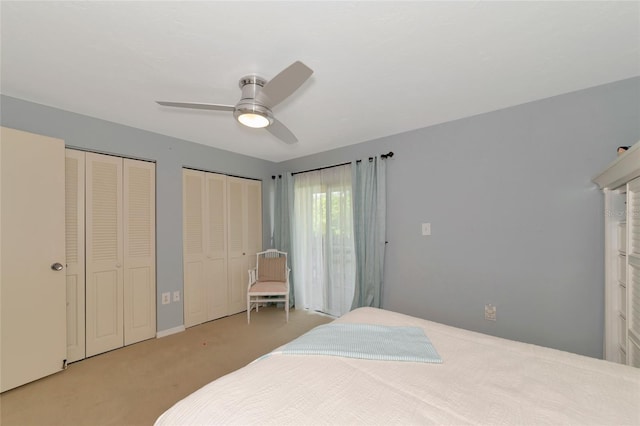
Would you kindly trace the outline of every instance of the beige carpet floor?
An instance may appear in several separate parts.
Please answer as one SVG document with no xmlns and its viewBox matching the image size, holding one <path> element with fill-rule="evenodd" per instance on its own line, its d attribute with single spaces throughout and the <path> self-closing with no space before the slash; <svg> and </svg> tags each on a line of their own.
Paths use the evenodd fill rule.
<svg viewBox="0 0 640 426">
<path fill-rule="evenodd" d="M 184 332 L 157 339 L 152 339 L 70 364 L 66 370 L 6 392 L 0 395 L 0 424 L 4 426 L 51 425 L 152 425 L 159 415 L 179 400 L 209 382 L 247 364 L 260 356 L 297 337 L 314 327 L 332 321 L 329 317 L 304 311 L 291 310 L 289 322 L 285 323 L 283 310 L 270 307 L 253 313 L 250 326 L 246 321 L 246 312 L 189 328 Z"/>
</svg>

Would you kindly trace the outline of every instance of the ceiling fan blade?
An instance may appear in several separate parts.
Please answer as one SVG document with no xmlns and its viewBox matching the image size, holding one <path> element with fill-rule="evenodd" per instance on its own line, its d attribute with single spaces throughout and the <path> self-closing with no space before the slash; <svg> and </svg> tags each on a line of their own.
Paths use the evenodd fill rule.
<svg viewBox="0 0 640 426">
<path fill-rule="evenodd" d="M 313 70 L 308 67 L 300 61 L 297 61 L 282 71 L 272 79 L 268 81 L 259 93 L 258 99 L 263 102 L 270 108 L 280 103 L 294 92 L 313 74 Z"/>
<path fill-rule="evenodd" d="M 196 103 L 174 102 L 160 101 L 156 101 L 159 105 L 172 107 L 187 108 L 194 109 L 211 110 L 230 111 L 234 111 L 235 107 L 230 105 L 211 104 L 205 103 Z"/>
<path fill-rule="evenodd" d="M 289 144 L 293 144 L 298 142 L 298 140 L 294 134 L 283 124 L 281 122 L 274 118 L 272 124 L 264 129 L 268 131 L 273 135 L 285 143 Z"/>
</svg>

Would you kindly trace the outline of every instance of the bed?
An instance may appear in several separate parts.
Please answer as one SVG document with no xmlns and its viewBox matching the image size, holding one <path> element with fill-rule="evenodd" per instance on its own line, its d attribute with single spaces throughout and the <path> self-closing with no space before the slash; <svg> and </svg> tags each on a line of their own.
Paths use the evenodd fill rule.
<svg viewBox="0 0 640 426">
<path fill-rule="evenodd" d="M 174 405 L 157 419 L 156 426 L 221 424 L 228 425 L 270 424 L 278 425 L 345 424 L 422 424 L 456 425 L 463 424 L 519 425 L 564 424 L 587 425 L 640 425 L 640 369 L 539 346 L 507 340 L 375 308 L 361 308 L 348 313 L 330 324 L 365 324 L 398 329 L 421 329 L 436 351 L 436 359 L 423 361 L 361 359 L 348 356 L 286 353 L 286 345 L 238 370 L 210 383 Z"/>
</svg>

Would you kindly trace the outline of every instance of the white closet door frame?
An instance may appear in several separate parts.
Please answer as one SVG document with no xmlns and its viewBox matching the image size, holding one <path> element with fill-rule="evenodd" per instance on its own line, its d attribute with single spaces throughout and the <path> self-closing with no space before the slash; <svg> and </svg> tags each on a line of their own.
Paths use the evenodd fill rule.
<svg viewBox="0 0 640 426">
<path fill-rule="evenodd" d="M 68 363 L 84 359 L 86 355 L 85 344 L 85 152 L 71 149 L 65 149 L 65 202 L 66 260 L 67 264 L 66 273 L 67 325 L 67 351 Z"/>
<path fill-rule="evenodd" d="M 86 350 L 88 357 L 124 346 L 123 307 L 123 283 L 122 164 L 122 158 L 86 152 L 86 300 Z"/>
<path fill-rule="evenodd" d="M 154 337 L 156 332 L 156 286 L 155 195 L 155 163 L 129 159 L 123 159 L 123 208 L 124 212 L 123 221 L 124 232 L 123 236 L 124 264 L 124 299 L 123 303 L 124 313 L 124 344 L 128 345 Z"/>
</svg>

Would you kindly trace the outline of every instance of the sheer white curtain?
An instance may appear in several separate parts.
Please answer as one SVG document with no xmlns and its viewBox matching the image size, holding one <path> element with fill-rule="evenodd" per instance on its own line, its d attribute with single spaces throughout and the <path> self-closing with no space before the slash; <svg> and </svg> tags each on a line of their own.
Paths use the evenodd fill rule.
<svg viewBox="0 0 640 426">
<path fill-rule="evenodd" d="M 353 238 L 353 229 L 351 165 L 344 165 L 321 170 L 297 174 L 294 177 L 294 224 L 293 241 L 294 263 L 292 270 L 294 277 L 296 300 L 296 307 L 324 312 L 338 317 L 350 310 L 354 296 L 355 274 L 355 256 Z"/>
</svg>

